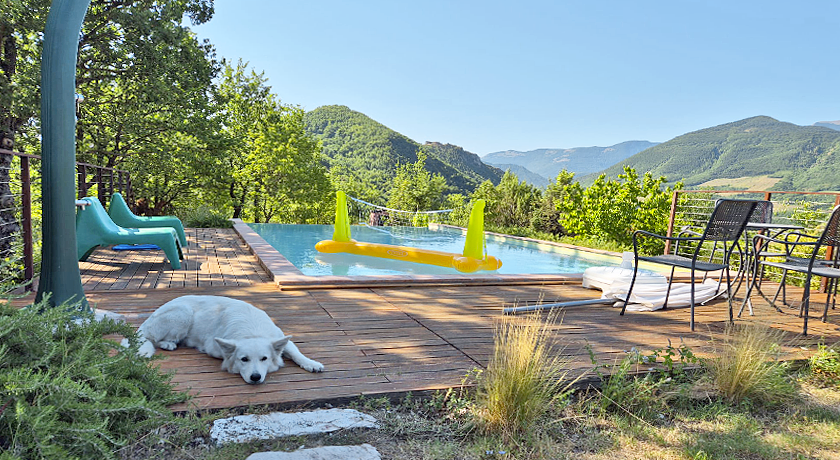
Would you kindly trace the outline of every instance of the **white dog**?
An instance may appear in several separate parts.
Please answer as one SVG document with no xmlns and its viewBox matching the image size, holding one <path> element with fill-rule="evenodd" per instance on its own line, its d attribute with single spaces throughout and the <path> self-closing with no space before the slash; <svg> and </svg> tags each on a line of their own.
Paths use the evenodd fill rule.
<svg viewBox="0 0 840 460">
<path fill-rule="evenodd" d="M 160 307 L 137 329 L 142 341 L 138 352 L 145 356 L 153 355 L 156 347 L 166 350 L 175 350 L 179 344 L 197 349 L 213 357 L 223 359 L 221 368 L 231 373 L 239 373 L 247 383 L 256 384 L 264 382 L 266 375 L 283 367 L 283 354 L 309 372 L 321 372 L 324 367 L 321 363 L 305 357 L 265 312 L 244 301 L 218 296 L 204 296 L 188 295 L 171 300 Z"/>
</svg>

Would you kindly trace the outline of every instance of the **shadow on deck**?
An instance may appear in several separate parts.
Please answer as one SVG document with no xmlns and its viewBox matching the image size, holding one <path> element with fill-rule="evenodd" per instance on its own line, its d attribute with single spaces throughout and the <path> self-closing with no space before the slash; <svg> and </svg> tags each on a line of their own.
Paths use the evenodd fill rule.
<svg viewBox="0 0 840 460">
<path fill-rule="evenodd" d="M 164 358 L 157 362 L 164 371 L 172 371 L 178 387 L 195 395 L 189 405 L 202 410 L 267 404 L 289 406 L 368 395 L 423 391 L 461 386 L 468 371 L 485 366 L 492 352 L 494 327 L 503 320 L 502 307 L 595 298 L 601 293 L 574 285 L 559 285 L 387 287 L 281 291 L 269 279 L 232 231 L 189 229 L 190 246 L 184 270 L 170 271 L 159 253 L 150 252 L 125 254 L 99 248 L 80 268 L 88 300 L 98 308 L 122 314 L 137 326 L 161 304 L 181 295 L 193 294 L 229 296 L 244 300 L 266 311 L 308 356 L 325 364 L 325 372 L 311 375 L 290 362 L 259 386 L 246 385 L 239 375 L 220 371 L 220 361 L 189 349 L 159 352 Z M 614 363 L 633 347 L 644 352 L 684 343 L 700 354 L 712 353 L 728 319 L 725 300 L 696 308 L 697 332 L 689 332 L 687 307 L 619 316 L 619 309 L 605 305 L 570 307 L 563 312 L 562 322 L 553 329 L 555 338 L 564 345 L 571 367 L 582 371 L 591 368 L 587 347 L 595 353 L 600 363 Z M 801 337 L 802 321 L 795 310 L 776 311 L 755 296 L 755 316 L 746 316 L 736 322 L 760 321 L 788 332 L 791 340 L 783 350 L 790 359 L 806 358 L 819 342 L 831 344 L 840 341 L 840 312 L 830 310 L 828 324 L 813 318 L 809 323 L 809 336 Z"/>
</svg>

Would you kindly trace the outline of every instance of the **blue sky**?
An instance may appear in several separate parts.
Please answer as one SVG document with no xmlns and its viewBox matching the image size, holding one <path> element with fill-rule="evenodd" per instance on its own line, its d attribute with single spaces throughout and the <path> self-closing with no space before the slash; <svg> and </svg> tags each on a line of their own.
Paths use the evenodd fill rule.
<svg viewBox="0 0 840 460">
<path fill-rule="evenodd" d="M 354 0 L 282 1 L 266 0 L 215 0 L 216 15 L 209 23 L 193 29 L 214 44 L 220 57 L 246 60 L 254 70 L 264 72 L 274 93 L 285 103 L 311 110 L 323 105 L 343 104 L 419 142 L 434 141 L 455 144 L 480 155 L 497 151 L 610 145 L 629 140 L 665 141 L 692 131 L 761 114 L 800 125 L 840 118 L 840 1 L 694 1 L 690 0 L 592 1 Z"/>
</svg>

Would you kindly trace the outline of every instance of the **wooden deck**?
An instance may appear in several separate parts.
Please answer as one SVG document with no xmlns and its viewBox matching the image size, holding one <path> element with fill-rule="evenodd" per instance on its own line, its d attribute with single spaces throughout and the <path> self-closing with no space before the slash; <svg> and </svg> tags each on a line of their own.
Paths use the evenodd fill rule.
<svg viewBox="0 0 840 460">
<path fill-rule="evenodd" d="M 123 314 L 132 324 L 139 324 L 164 302 L 185 294 L 223 295 L 245 300 L 265 310 L 308 356 L 325 363 L 326 371 L 311 375 L 291 363 L 267 378 L 265 384 L 254 386 L 244 383 L 240 376 L 220 371 L 220 361 L 186 348 L 162 353 L 161 369 L 174 371 L 176 385 L 195 394 L 190 406 L 204 410 L 263 404 L 288 406 L 367 395 L 420 391 L 459 386 L 470 369 L 485 366 L 492 352 L 494 327 L 503 320 L 502 307 L 598 297 L 601 293 L 573 285 L 381 287 L 282 291 L 270 281 L 237 237 L 228 230 L 189 230 L 190 243 L 184 269 L 175 271 L 164 265 L 162 254 L 153 252 L 124 253 L 99 248 L 81 268 L 87 297 L 96 307 Z M 719 337 L 727 318 L 725 300 L 696 308 L 697 333 L 689 333 L 687 307 L 619 316 L 617 308 L 606 306 L 567 307 L 561 323 L 554 328 L 555 339 L 565 345 L 571 368 L 584 370 L 591 367 L 587 347 L 591 348 L 603 364 L 621 359 L 630 348 L 647 351 L 684 342 L 698 352 L 714 352 L 713 337 Z M 738 321 L 762 321 L 791 334 L 785 350 L 791 358 L 804 358 L 817 342 L 840 342 L 840 312 L 831 311 L 828 323 L 810 320 L 808 338 L 798 336 L 803 323 L 794 310 L 779 313 L 755 296 L 755 315 Z"/>
<path fill-rule="evenodd" d="M 79 263 L 84 291 L 154 289 L 163 289 L 189 287 L 230 286 L 243 286 L 270 281 L 269 277 L 231 229 L 186 229 L 189 245 L 184 248 L 184 258 L 181 269 L 173 270 L 160 250 L 128 251 L 116 251 L 105 248 L 96 249 L 86 261 Z"/>
</svg>

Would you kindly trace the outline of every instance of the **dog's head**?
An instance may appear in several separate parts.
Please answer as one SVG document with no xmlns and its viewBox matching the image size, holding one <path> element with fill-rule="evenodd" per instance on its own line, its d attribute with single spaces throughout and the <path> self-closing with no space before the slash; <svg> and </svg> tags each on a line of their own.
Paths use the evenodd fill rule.
<svg viewBox="0 0 840 460">
<path fill-rule="evenodd" d="M 256 384 L 263 383 L 268 373 L 275 371 L 283 366 L 282 352 L 291 337 L 287 336 L 280 339 L 253 338 L 237 340 L 228 340 L 220 338 L 214 338 L 221 350 L 223 356 L 222 369 L 232 373 L 239 373 L 248 384 Z"/>
</svg>

